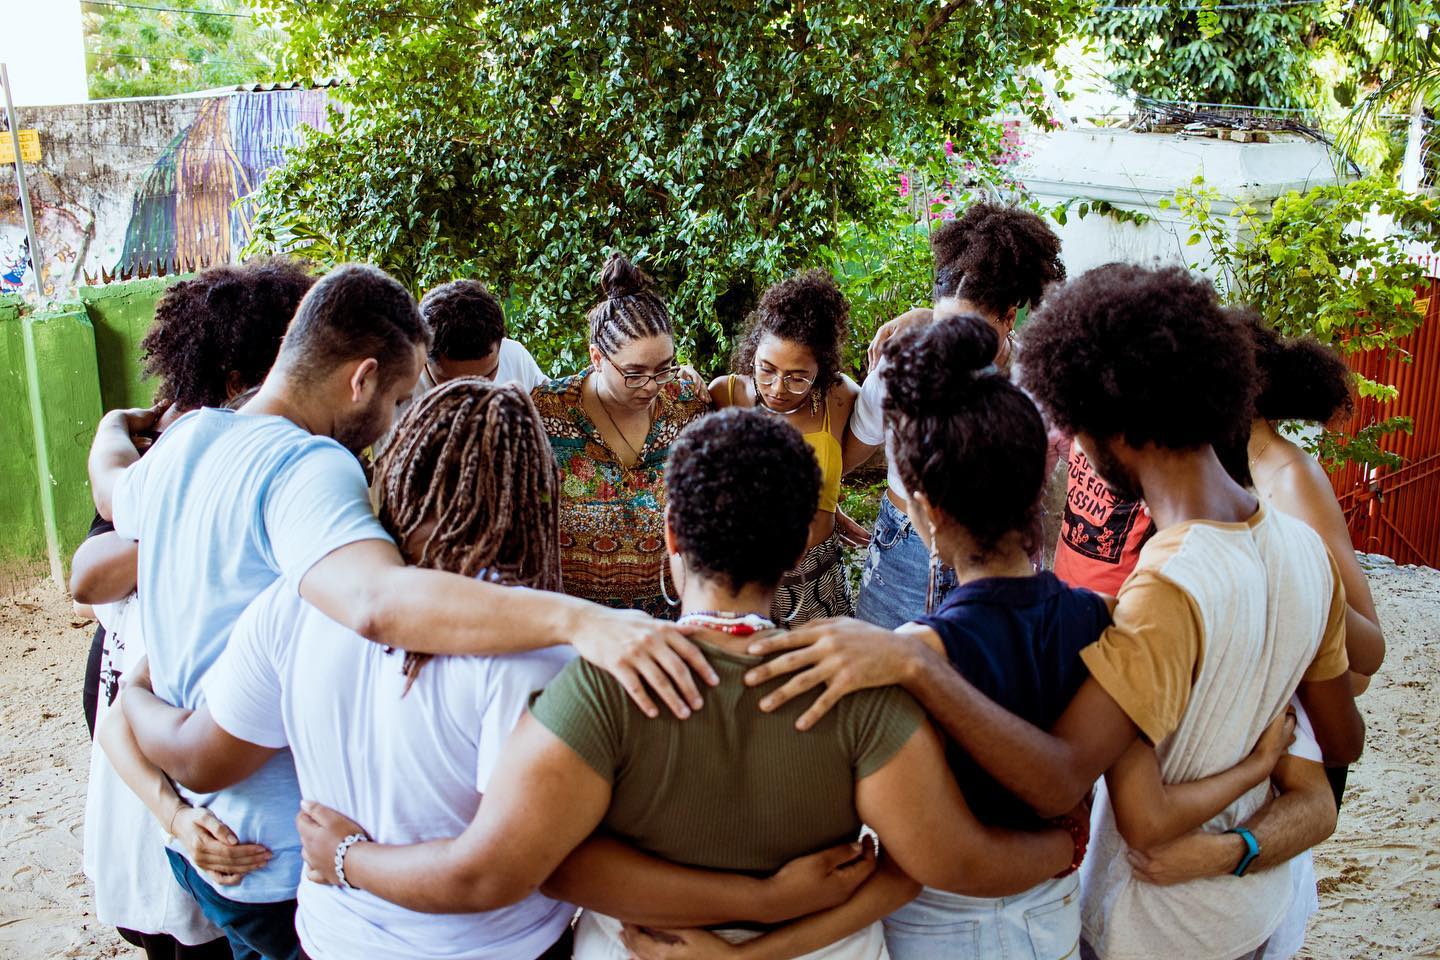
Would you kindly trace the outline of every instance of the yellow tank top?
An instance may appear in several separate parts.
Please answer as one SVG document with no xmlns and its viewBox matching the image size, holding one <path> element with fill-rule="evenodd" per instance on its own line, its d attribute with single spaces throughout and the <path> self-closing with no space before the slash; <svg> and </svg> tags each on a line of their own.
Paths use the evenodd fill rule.
<svg viewBox="0 0 1440 960">
<path fill-rule="evenodd" d="M 827 400 L 822 426 L 819 431 L 802 434 L 802 438 L 812 448 L 821 472 L 821 480 L 818 507 L 818 511 L 833 513 L 837 510 L 843 469 L 843 455 L 841 443 L 833 434 L 830 413 Z M 734 405 L 733 395 L 736 376 L 732 374 L 727 379 L 727 391 L 730 404 Z"/>
</svg>

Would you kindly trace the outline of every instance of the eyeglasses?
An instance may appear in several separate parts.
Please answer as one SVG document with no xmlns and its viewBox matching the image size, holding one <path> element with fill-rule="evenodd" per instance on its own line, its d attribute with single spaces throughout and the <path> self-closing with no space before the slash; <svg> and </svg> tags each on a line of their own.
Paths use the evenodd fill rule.
<svg viewBox="0 0 1440 960">
<path fill-rule="evenodd" d="M 763 369 L 757 362 L 755 369 L 756 381 L 760 386 L 771 387 L 778 381 L 782 382 L 785 390 L 791 394 L 803 395 L 811 391 L 816 378 L 795 374 L 782 375 L 777 371 Z"/>
<path fill-rule="evenodd" d="M 679 371 L 679 366 L 673 365 L 653 374 L 625 373 L 610 356 L 602 351 L 601 355 L 615 367 L 622 376 L 626 387 L 633 390 L 644 388 L 653 380 L 657 385 L 663 385 L 673 382 L 677 378 Z"/>
</svg>

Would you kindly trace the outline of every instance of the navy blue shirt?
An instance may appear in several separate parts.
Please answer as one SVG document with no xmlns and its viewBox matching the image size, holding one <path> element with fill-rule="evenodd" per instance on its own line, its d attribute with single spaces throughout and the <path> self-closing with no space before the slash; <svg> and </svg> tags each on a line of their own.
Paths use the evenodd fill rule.
<svg viewBox="0 0 1440 960">
<path fill-rule="evenodd" d="M 980 691 L 1006 709 L 1042 729 L 1051 728 L 1088 675 L 1078 651 L 1095 641 L 1111 621 L 1105 601 L 1090 591 L 1069 587 L 1048 571 L 1029 577 L 980 579 L 956 587 L 935 612 L 917 621 L 938 633 L 951 664 Z M 998 783 L 954 741 L 946 741 L 947 760 L 973 812 L 983 823 L 1026 830 L 1042 823 L 1026 805 Z"/>
</svg>

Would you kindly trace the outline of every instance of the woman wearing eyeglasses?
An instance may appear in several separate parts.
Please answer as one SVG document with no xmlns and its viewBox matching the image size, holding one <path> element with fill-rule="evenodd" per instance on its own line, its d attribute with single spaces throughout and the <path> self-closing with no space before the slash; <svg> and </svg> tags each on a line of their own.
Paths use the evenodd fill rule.
<svg viewBox="0 0 1440 960">
<path fill-rule="evenodd" d="M 563 588 L 568 594 L 615 607 L 639 609 L 654 616 L 673 617 L 673 608 L 664 597 L 679 594 L 661 580 L 664 557 L 664 472 L 673 440 L 688 423 L 711 409 L 707 393 L 679 375 L 670 315 L 646 274 L 617 252 L 605 263 L 600 280 L 602 299 L 588 313 L 591 366 L 585 371 L 537 386 L 532 394 L 562 473 L 561 558 Z"/>
<path fill-rule="evenodd" d="M 709 388 L 716 406 L 758 407 L 775 415 L 799 431 L 815 453 L 821 472 L 820 501 L 810 527 L 807 549 L 796 568 L 785 575 L 772 603 L 771 619 L 794 626 L 819 617 L 851 615 L 853 607 L 837 525 L 844 432 L 860 388 L 840 371 L 841 350 L 848 327 L 848 303 L 829 274 L 813 269 L 773 285 L 765 291 L 738 344 L 734 364 L 739 373 L 716 379 Z"/>
</svg>

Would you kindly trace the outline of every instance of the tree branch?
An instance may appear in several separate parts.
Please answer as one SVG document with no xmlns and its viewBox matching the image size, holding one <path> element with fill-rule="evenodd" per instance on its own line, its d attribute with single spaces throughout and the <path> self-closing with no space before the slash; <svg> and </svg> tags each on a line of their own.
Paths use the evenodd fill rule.
<svg viewBox="0 0 1440 960">
<path fill-rule="evenodd" d="M 933 35 L 947 23 L 953 15 L 967 0 L 948 0 L 930 19 L 922 29 L 918 38 L 904 53 L 897 62 L 896 69 L 904 69 L 918 52 L 929 42 Z"/>
</svg>

